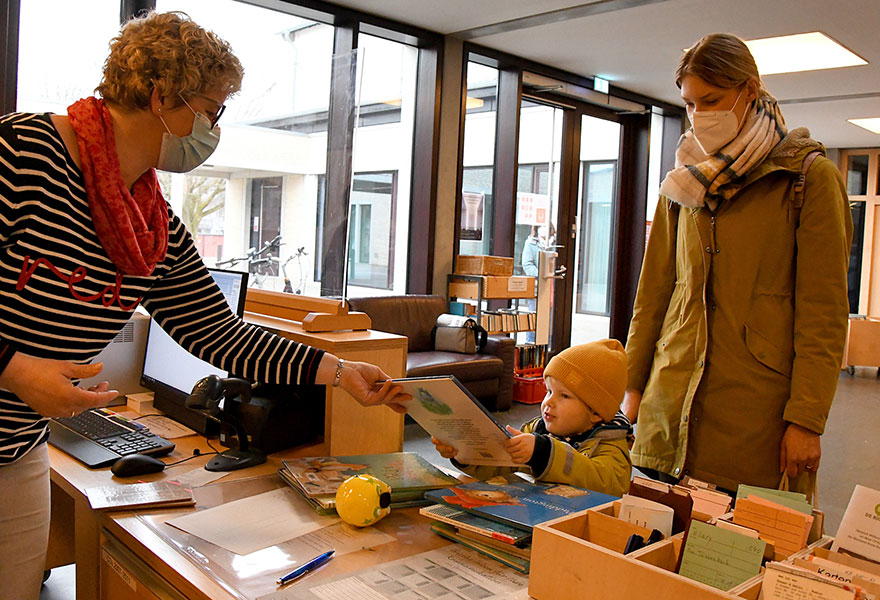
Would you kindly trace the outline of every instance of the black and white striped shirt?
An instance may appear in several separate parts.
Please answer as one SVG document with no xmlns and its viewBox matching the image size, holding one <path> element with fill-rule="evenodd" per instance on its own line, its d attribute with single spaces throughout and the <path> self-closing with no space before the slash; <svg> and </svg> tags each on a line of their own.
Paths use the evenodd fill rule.
<svg viewBox="0 0 880 600">
<path fill-rule="evenodd" d="M 268 333 L 235 317 L 198 254 L 191 237 L 177 216 L 169 209 L 169 243 L 167 255 L 149 277 L 122 276 L 104 252 L 94 228 L 81 173 L 47 114 L 16 113 L 0 118 L 0 373 L 16 350 L 37 357 L 88 363 L 116 336 L 140 303 L 172 338 L 195 355 L 220 368 L 252 380 L 273 383 L 313 383 L 323 352 Z M 47 421 L 7 390 L 0 389 L 0 465 L 13 462 L 48 437 Z"/>
</svg>

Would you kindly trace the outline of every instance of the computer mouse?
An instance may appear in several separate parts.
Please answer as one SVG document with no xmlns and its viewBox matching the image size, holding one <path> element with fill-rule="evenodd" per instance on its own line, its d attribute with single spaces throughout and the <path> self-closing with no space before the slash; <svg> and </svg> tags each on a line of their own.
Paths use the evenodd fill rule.
<svg viewBox="0 0 880 600">
<path fill-rule="evenodd" d="M 111 472 L 118 477 L 127 477 L 155 473 L 164 470 L 165 466 L 164 462 L 151 456 L 140 454 L 132 454 L 119 458 L 111 467 Z"/>
</svg>

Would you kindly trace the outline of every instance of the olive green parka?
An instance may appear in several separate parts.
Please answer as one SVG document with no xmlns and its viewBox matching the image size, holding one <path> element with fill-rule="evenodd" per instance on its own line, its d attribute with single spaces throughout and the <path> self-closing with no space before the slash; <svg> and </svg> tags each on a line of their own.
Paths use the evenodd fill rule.
<svg viewBox="0 0 880 600">
<path fill-rule="evenodd" d="M 847 272 L 853 225 L 841 173 L 804 128 L 791 131 L 746 178 L 746 183 L 734 197 L 716 207 L 714 216 L 708 208 L 684 208 L 661 196 L 649 236 L 627 344 L 628 386 L 643 392 L 632 453 L 633 463 L 679 477 L 686 474 L 732 491 L 741 483 L 775 488 L 780 482 L 780 445 L 787 423 L 795 423 L 822 435 L 838 380 L 848 319 Z M 794 186 L 807 153 L 822 151 L 807 171 L 803 208 L 794 208 Z M 806 481 L 794 481 L 793 488 L 803 487 Z"/>
</svg>

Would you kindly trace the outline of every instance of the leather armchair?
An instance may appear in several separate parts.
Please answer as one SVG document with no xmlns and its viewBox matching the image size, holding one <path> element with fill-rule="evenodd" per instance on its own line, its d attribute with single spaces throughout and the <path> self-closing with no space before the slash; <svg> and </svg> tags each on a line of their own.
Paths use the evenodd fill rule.
<svg viewBox="0 0 880 600">
<path fill-rule="evenodd" d="M 490 411 L 508 410 L 512 404 L 514 350 L 515 340 L 506 336 L 489 336 L 487 344 L 481 352 L 474 354 L 434 351 L 431 332 L 439 315 L 448 312 L 448 304 L 445 298 L 437 295 L 405 295 L 394 296 L 349 298 L 350 310 L 363 312 L 370 316 L 373 329 L 406 336 L 408 340 L 407 367 L 406 377 L 442 375 L 453 375 Z"/>
</svg>

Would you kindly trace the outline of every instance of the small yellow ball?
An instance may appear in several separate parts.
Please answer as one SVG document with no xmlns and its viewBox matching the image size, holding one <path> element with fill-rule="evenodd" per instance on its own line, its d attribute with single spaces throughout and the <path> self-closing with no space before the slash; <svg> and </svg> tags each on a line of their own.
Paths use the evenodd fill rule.
<svg viewBox="0 0 880 600">
<path fill-rule="evenodd" d="M 390 513 L 391 489 L 387 484 L 372 475 L 360 474 L 348 478 L 341 484 L 336 493 L 336 511 L 342 520 L 357 527 L 363 527 L 375 524 Z"/>
</svg>

